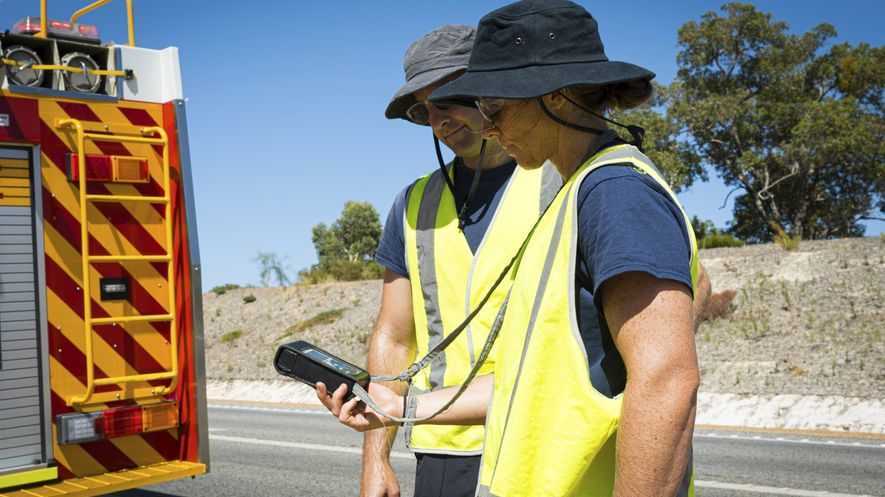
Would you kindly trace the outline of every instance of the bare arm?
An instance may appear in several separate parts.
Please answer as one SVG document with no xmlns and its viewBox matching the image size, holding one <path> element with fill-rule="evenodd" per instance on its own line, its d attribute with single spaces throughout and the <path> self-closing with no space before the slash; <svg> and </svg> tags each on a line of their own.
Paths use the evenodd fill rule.
<svg viewBox="0 0 885 497">
<path fill-rule="evenodd" d="M 491 373 L 473 379 L 471 383 L 459 398 L 446 410 L 430 420 L 419 424 L 473 425 L 484 424 L 488 405 L 492 394 L 494 377 Z M 459 387 L 450 387 L 422 395 L 417 398 L 416 417 L 426 417 L 436 412 L 456 393 Z"/>
<path fill-rule="evenodd" d="M 443 412 L 432 419 L 415 424 L 471 425 L 484 423 L 489 401 L 493 390 L 493 375 L 489 374 L 474 378 L 459 398 Z M 347 386 L 342 384 L 329 396 L 324 384 L 317 383 L 317 396 L 324 406 L 338 418 L 340 422 L 358 431 L 375 431 L 381 433 L 377 428 L 390 427 L 393 422 L 386 417 L 376 412 L 355 398 L 345 402 L 344 399 L 347 393 Z M 369 383 L 368 393 L 381 410 L 390 415 L 398 417 L 403 417 L 403 397 L 388 387 L 375 383 Z M 436 412 L 455 395 L 459 387 L 453 386 L 417 396 L 416 417 L 426 417 Z"/>
<path fill-rule="evenodd" d="M 407 278 L 387 270 L 385 271 L 380 310 L 369 343 L 367 367 L 371 375 L 391 375 L 399 373 L 408 366 L 413 359 L 415 351 L 415 335 L 411 297 L 411 286 Z M 374 430 L 365 433 L 363 447 L 361 493 L 362 497 L 399 497 L 399 486 L 394 472 L 389 461 L 390 448 L 396 436 L 397 428 L 394 424 L 385 430 Z M 399 394 L 404 394 L 405 385 L 401 383 L 388 383 L 389 387 Z"/>
<path fill-rule="evenodd" d="M 688 465 L 694 422 L 699 375 L 694 340 L 692 298 L 688 289 L 678 282 L 656 278 L 646 273 L 630 272 L 616 276 L 602 285 L 602 298 L 605 317 L 627 370 L 627 381 L 617 442 L 616 478 L 614 495 L 620 497 L 673 496 L 679 488 Z"/>
<path fill-rule="evenodd" d="M 697 288 L 694 289 L 693 311 L 694 319 L 694 329 L 696 332 L 701 322 L 700 320 L 709 300 L 711 293 L 711 283 L 708 274 L 704 268 L 703 264 L 699 264 L 699 271 L 697 284 Z"/>
</svg>

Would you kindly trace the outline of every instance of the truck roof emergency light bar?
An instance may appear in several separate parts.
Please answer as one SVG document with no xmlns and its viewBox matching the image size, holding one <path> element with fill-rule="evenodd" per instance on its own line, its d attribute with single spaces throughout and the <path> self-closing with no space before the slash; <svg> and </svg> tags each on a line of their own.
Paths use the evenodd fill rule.
<svg viewBox="0 0 885 497">
<path fill-rule="evenodd" d="M 99 33 L 96 25 L 88 24 L 78 24 L 65 21 L 50 19 L 46 28 L 48 35 L 59 38 L 96 44 L 100 43 Z M 25 34 L 37 36 L 42 31 L 41 19 L 32 16 L 28 16 L 15 23 L 10 32 L 17 34 Z"/>
<path fill-rule="evenodd" d="M 47 0 L 40 0 L 40 29 L 34 33 L 35 37 L 46 38 L 50 32 L 51 23 L 64 23 L 60 21 L 48 21 L 47 16 Z M 74 12 L 70 19 L 69 25 L 76 25 L 77 20 L 85 14 L 105 5 L 112 0 L 96 0 L 96 1 Z M 126 0 L 127 19 L 127 23 L 129 42 L 129 46 L 135 47 L 134 17 L 133 0 Z M 86 29 L 76 29 L 79 34 L 85 37 L 90 36 L 94 30 L 94 36 L 97 40 L 97 27 L 90 25 L 85 25 Z"/>
</svg>

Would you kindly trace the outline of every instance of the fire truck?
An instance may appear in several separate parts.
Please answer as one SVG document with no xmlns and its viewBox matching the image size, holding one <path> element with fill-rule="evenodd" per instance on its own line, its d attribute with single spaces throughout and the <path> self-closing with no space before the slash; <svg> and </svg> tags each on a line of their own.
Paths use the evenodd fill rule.
<svg viewBox="0 0 885 497">
<path fill-rule="evenodd" d="M 102 43 L 97 26 L 79 22 L 84 15 L 111 2 L 98 0 L 60 20 L 48 18 L 46 0 L 41 0 L 39 16 L 24 17 L 0 36 L 0 497 L 92 496 L 203 474 L 209 462 L 202 321 L 200 267 L 185 110 L 177 48 L 147 49 L 135 45 L 132 0 L 124 0 L 129 39 L 127 44 Z"/>
</svg>

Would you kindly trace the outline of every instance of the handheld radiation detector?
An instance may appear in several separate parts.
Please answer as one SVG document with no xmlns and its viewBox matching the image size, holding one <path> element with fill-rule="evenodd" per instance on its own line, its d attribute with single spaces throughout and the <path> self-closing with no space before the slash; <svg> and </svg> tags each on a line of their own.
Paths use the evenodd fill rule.
<svg viewBox="0 0 885 497">
<path fill-rule="evenodd" d="M 346 384 L 348 388 L 347 400 L 353 397 L 352 391 L 354 384 L 359 384 L 367 390 L 371 378 L 367 371 L 333 355 L 328 352 L 305 341 L 300 340 L 281 345 L 276 352 L 274 360 L 274 367 L 279 374 L 289 377 L 313 387 L 320 381 L 325 385 L 329 393 L 333 392 L 342 384 Z"/>
</svg>

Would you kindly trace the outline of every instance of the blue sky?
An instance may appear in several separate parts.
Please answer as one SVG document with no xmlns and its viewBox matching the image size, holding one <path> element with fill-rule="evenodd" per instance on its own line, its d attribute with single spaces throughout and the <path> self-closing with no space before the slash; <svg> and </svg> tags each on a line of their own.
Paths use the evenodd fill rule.
<svg viewBox="0 0 885 497">
<path fill-rule="evenodd" d="M 389 98 L 402 82 L 401 58 L 409 43 L 445 22 L 475 25 L 482 15 L 508 2 L 479 0 L 370 2 L 266 1 L 262 2 L 135 0 L 137 44 L 148 48 L 180 47 L 188 116 L 205 289 L 225 282 L 257 283 L 258 269 L 252 260 L 258 251 L 272 251 L 286 257 L 293 271 L 316 262 L 309 234 L 314 223 L 334 221 L 347 200 L 365 200 L 375 205 L 383 220 L 396 193 L 414 178 L 436 167 L 429 129 L 382 117 Z M 659 82 L 669 83 L 676 73 L 676 31 L 683 23 L 725 3 L 706 0 L 590 2 L 581 1 L 598 20 L 609 58 L 637 63 L 657 72 Z M 834 24 L 840 41 L 885 44 L 885 2 L 878 0 L 845 0 L 838 2 L 815 0 L 754 1 L 755 6 L 788 23 L 793 31 L 804 32 L 822 21 Z M 731 217 L 731 203 L 719 210 L 727 191 L 713 172 L 709 183 L 699 183 L 679 196 L 689 214 L 712 220 L 722 228 Z M 126 41 L 123 0 L 118 0 L 81 20 L 98 24 L 105 40 Z M 39 14 L 38 0 L 0 0 L 0 29 L 6 29 L 19 17 Z M 65 18 L 87 1 L 51 0 L 50 17 Z M 885 222 L 869 223 L 867 235 L 883 233 Z"/>
</svg>

